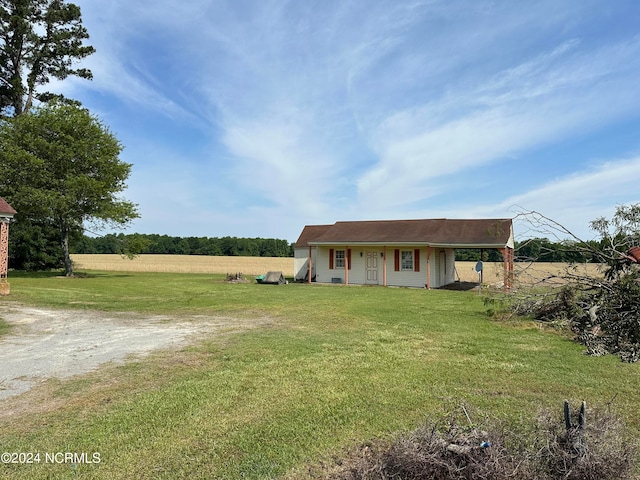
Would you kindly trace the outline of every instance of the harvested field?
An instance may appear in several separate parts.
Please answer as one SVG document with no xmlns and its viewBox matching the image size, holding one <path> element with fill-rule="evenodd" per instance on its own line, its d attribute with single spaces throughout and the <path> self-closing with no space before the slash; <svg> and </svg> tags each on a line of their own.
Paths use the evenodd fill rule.
<svg viewBox="0 0 640 480">
<path fill-rule="evenodd" d="M 83 270 L 177 273 L 199 273 L 222 274 L 240 272 L 247 275 L 259 275 L 271 271 L 282 271 L 285 276 L 290 277 L 294 276 L 294 259 L 290 257 L 248 257 L 184 255 L 155 255 L 149 254 L 141 255 L 131 260 L 116 254 L 75 254 L 71 256 L 76 269 Z"/>
<path fill-rule="evenodd" d="M 563 274 L 569 265 L 565 263 L 540 262 L 536 263 L 515 263 L 514 273 L 515 273 L 516 284 L 525 285 L 533 285 L 539 283 L 544 279 Z M 502 284 L 504 276 L 504 264 L 501 262 L 484 262 L 483 267 L 483 283 L 488 284 Z M 478 274 L 473 270 L 477 262 L 456 262 L 456 271 L 462 282 L 478 282 Z M 599 270 L 600 264 L 578 264 L 572 272 L 577 275 L 581 275 L 597 276 L 602 274 Z M 560 282 L 560 279 L 552 279 L 551 281 Z"/>
</svg>

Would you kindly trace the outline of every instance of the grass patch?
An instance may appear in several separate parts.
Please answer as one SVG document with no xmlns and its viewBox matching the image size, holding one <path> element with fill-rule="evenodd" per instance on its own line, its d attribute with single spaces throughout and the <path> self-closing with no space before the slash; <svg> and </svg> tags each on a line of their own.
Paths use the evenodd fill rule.
<svg viewBox="0 0 640 480">
<path fill-rule="evenodd" d="M 14 415 L 0 415 L 0 443 L 5 451 L 74 452 L 100 452 L 100 464 L 0 465 L 2 478 L 127 478 L 301 478 L 311 466 L 371 438 L 392 436 L 396 431 L 413 429 L 428 416 L 441 416 L 463 402 L 480 412 L 514 424 L 535 416 L 539 407 L 557 408 L 564 398 L 605 405 L 616 394 L 615 406 L 633 434 L 640 434 L 638 386 L 640 373 L 637 365 L 623 364 L 614 356 L 594 358 L 584 356 L 580 346 L 529 321 L 506 325 L 489 319 L 481 298 L 475 293 L 368 287 L 289 285 L 226 284 L 221 276 L 174 274 L 119 274 L 92 272 L 87 278 L 71 279 L 44 276 L 12 275 L 12 294 L 9 301 L 48 307 L 169 314 L 177 319 L 187 314 L 240 316 L 244 319 L 267 316 L 277 320 L 272 326 L 239 333 L 208 337 L 178 352 L 161 352 L 122 366 L 108 366 L 88 375 L 67 381 L 52 381 L 20 398 L 5 401 L 4 411 L 13 409 Z"/>
<path fill-rule="evenodd" d="M 11 327 L 6 321 L 1 318 L 0 319 L 0 337 L 6 334 L 7 333 L 11 330 Z"/>
</svg>

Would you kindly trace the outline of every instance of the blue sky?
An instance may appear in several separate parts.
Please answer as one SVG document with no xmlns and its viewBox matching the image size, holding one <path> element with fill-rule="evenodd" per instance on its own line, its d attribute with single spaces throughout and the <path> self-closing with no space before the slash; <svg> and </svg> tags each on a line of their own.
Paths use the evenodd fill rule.
<svg viewBox="0 0 640 480">
<path fill-rule="evenodd" d="M 635 0 L 492 1 L 460 0 L 185 0 L 111 0 L 107 2 L 76 0 L 97 52 L 82 63 L 94 73 L 94 81 L 70 78 L 52 87 L 80 101 L 107 124 L 126 147 L 120 158 L 134 165 L 125 196 L 139 205 L 141 216 L 127 232 L 216 237 L 223 236 L 274 237 L 294 241 L 305 224 L 333 223 L 340 220 L 511 217 L 524 210 L 536 210 L 562 223 L 582 237 L 592 238 L 587 222 L 600 216 L 611 217 L 616 205 L 640 202 L 640 3 Z M 515 237 L 527 235 L 525 227 L 517 228 Z"/>
</svg>

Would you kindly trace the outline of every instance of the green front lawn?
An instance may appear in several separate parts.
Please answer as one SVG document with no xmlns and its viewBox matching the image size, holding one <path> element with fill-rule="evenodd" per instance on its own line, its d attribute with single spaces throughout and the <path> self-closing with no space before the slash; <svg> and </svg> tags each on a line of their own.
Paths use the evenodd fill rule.
<svg viewBox="0 0 640 480">
<path fill-rule="evenodd" d="M 243 319 L 270 317 L 271 325 L 239 333 L 212 336 L 178 352 L 163 352 L 120 366 L 109 366 L 71 381 L 50 380 L 43 389 L 26 394 L 37 414 L 19 409 L 12 416 L 0 415 L 0 444 L 5 452 L 99 452 L 100 464 L 62 464 L 0 465 L 1 478 L 205 478 L 254 479 L 302 476 L 306 465 L 315 465 L 348 447 L 418 425 L 428 416 L 442 416 L 464 403 L 476 417 L 489 416 L 519 424 L 532 420 L 541 406 L 560 410 L 564 399 L 602 405 L 614 399 L 613 408 L 625 418 L 632 433 L 640 434 L 639 365 L 622 364 L 617 357 L 585 357 L 582 347 L 563 336 L 526 321 L 504 324 L 489 319 L 478 293 L 371 287 L 287 285 L 225 284 L 220 276 L 92 272 L 87 278 L 69 279 L 47 276 L 12 275 L 12 295 L 3 301 L 50 307 L 167 314 L 178 319 L 194 315 L 220 315 Z"/>
</svg>

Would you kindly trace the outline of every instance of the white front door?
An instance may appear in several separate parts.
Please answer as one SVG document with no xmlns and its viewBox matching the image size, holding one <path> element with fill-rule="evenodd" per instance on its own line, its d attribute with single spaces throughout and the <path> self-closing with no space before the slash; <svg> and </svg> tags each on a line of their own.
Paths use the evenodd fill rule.
<svg viewBox="0 0 640 480">
<path fill-rule="evenodd" d="M 365 253 L 366 257 L 365 261 L 366 277 L 366 284 L 378 284 L 378 251 L 367 250 Z"/>
</svg>

